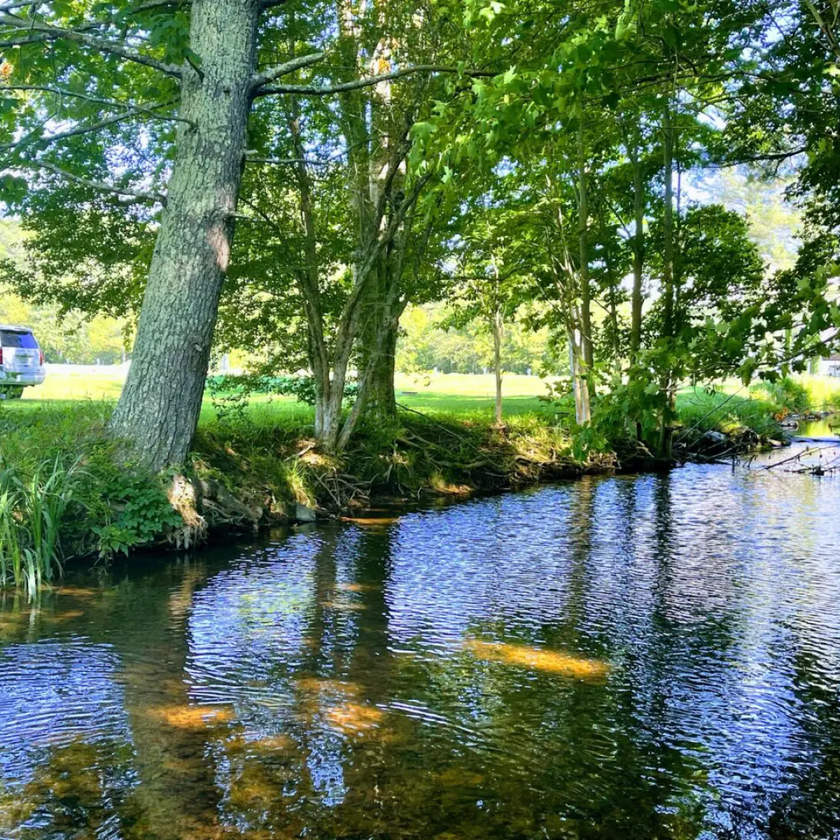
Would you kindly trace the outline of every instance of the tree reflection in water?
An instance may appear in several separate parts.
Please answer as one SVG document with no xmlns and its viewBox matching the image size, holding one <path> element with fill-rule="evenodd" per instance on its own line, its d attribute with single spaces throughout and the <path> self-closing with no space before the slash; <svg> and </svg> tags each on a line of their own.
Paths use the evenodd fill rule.
<svg viewBox="0 0 840 840">
<path fill-rule="evenodd" d="M 44 597 L 35 610 L 7 595 L 0 602 L 0 836 L 217 837 L 663 838 L 827 836 L 840 830 L 840 567 L 839 484 L 811 478 L 736 473 L 716 467 L 691 467 L 668 476 L 598 478 L 388 519 L 381 517 L 277 535 L 261 545 L 115 570 L 104 583 L 84 579 Z"/>
</svg>

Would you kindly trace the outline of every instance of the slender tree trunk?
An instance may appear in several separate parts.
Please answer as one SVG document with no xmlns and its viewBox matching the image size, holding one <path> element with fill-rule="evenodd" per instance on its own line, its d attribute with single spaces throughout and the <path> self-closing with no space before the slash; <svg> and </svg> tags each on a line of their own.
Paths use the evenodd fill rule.
<svg viewBox="0 0 840 840">
<path fill-rule="evenodd" d="M 634 209 L 633 266 L 633 282 L 631 304 L 631 361 L 636 362 L 641 345 L 643 292 L 644 234 L 644 188 L 641 164 L 639 158 L 639 146 L 634 142 L 630 147 L 630 156 L 633 169 Z"/>
<path fill-rule="evenodd" d="M 588 374 L 591 371 L 594 359 L 593 352 L 591 326 L 591 292 L 588 267 L 588 198 L 585 167 L 586 163 L 584 138 L 582 125 L 578 126 L 578 170 L 579 204 L 579 258 L 580 262 L 579 271 L 580 294 L 581 300 L 580 325 L 582 334 L 581 339 L 583 359 Z M 589 375 L 589 387 L 591 391 L 594 386 L 594 382 Z"/>
<path fill-rule="evenodd" d="M 675 302 L 674 277 L 674 225 L 673 202 L 673 168 L 674 134 L 670 104 L 666 102 L 663 118 L 663 175 L 664 179 L 663 254 L 662 293 L 664 297 L 663 326 L 664 337 L 669 341 L 674 338 L 674 306 Z M 674 385 L 671 372 L 664 372 L 661 385 L 666 398 L 667 404 L 660 421 L 659 455 L 669 461 L 672 456 L 672 438 L 671 419 L 674 403 Z"/>
<path fill-rule="evenodd" d="M 589 423 L 591 419 L 591 414 L 589 394 L 589 390 L 582 375 L 585 364 L 582 357 L 582 347 L 573 328 L 569 327 L 567 331 L 569 348 L 569 361 L 575 404 L 575 418 L 577 425 L 583 426 Z"/>
<path fill-rule="evenodd" d="M 491 327 L 493 335 L 494 347 L 495 396 L 495 421 L 498 426 L 503 426 L 503 400 L 502 385 L 503 381 L 501 357 L 501 350 L 503 335 L 503 321 L 501 309 L 496 309 L 493 313 L 491 321 Z"/>
<path fill-rule="evenodd" d="M 260 5 L 259 0 L 193 0 L 191 16 L 191 47 L 201 60 L 197 68 L 184 64 L 180 116 L 191 123 L 180 128 L 165 212 L 155 248 L 140 317 L 132 363 L 124 389 L 111 422 L 112 433 L 126 440 L 140 459 L 152 469 L 183 463 L 188 453 L 199 417 L 221 288 L 228 265 L 233 231 L 233 218 L 240 189 Z"/>
<path fill-rule="evenodd" d="M 303 256 L 305 264 L 299 275 L 299 283 L 305 306 L 308 325 L 308 353 L 315 383 L 315 436 L 320 440 L 337 437 L 337 424 L 340 420 L 340 406 L 338 416 L 334 417 L 331 407 L 332 391 L 330 360 L 325 338 L 319 277 L 317 238 L 310 176 L 305 159 L 305 148 L 302 140 L 297 100 L 292 98 L 290 105 L 289 127 L 297 163 L 294 170 L 298 184 L 300 205 L 300 221 L 303 233 Z"/>
<path fill-rule="evenodd" d="M 674 225 L 673 202 L 673 149 L 674 141 L 670 105 L 666 104 L 664 111 L 663 126 L 663 169 L 664 187 L 663 232 L 664 239 L 663 248 L 662 292 L 664 301 L 663 326 L 665 338 L 673 338 L 674 318 Z"/>
</svg>

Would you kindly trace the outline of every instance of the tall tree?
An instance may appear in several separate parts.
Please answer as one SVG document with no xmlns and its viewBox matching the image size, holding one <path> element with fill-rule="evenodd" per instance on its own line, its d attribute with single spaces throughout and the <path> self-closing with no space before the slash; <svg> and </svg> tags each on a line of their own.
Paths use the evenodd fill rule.
<svg viewBox="0 0 840 840">
<path fill-rule="evenodd" d="M 0 6 L 0 49 L 14 52 L 15 60 L 5 59 L 2 84 L 13 107 L 5 113 L 4 173 L 11 180 L 22 170 L 119 197 L 162 207 L 140 314 L 132 369 L 112 419 L 112 428 L 153 469 L 185 460 L 198 419 L 223 280 L 229 267 L 234 225 L 237 216 L 252 103 L 268 95 L 322 96 L 378 86 L 400 77 L 458 68 L 403 65 L 330 84 L 319 82 L 282 84 L 283 78 L 325 60 L 323 49 L 299 55 L 287 50 L 282 35 L 289 22 L 274 12 L 279 0 L 195 0 L 191 2 L 101 3 L 90 9 L 58 0 L 42 3 L 8 2 Z M 121 163 L 113 148 L 98 148 L 96 155 L 82 148 L 79 138 L 89 140 L 114 127 L 159 118 L 178 126 L 155 145 L 159 156 L 150 177 Z M 371 250 L 358 256 L 352 299 L 362 299 L 369 265 L 380 257 L 387 240 L 380 236 Z M 396 205 L 386 188 L 372 203 L 380 220 Z M 352 333 L 357 315 L 351 312 L 338 326 L 339 332 Z M 104 177 L 91 178 L 86 165 L 93 160 Z M 272 65 L 268 59 L 285 50 L 285 61 Z M 58 112 L 68 127 L 62 130 L 55 123 Z M 391 159 L 400 143 L 393 142 L 386 156 Z M 406 210 L 394 209 L 395 217 L 404 217 Z M 330 22 L 319 38 L 329 37 Z"/>
</svg>

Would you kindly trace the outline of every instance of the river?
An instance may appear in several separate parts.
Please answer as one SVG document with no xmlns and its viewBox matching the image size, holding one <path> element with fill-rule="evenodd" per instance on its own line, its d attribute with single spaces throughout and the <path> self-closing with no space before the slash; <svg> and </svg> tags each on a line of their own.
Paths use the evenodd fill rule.
<svg viewBox="0 0 840 840">
<path fill-rule="evenodd" d="M 163 556 L 73 575 L 33 608 L 12 594 L 0 595 L 0 837 L 19 838 L 611 838 L 829 838 L 840 834 L 840 478 L 785 473 L 694 464 L 665 475 L 594 477 L 522 493 L 274 534 L 260 542 L 215 548 L 190 559 Z"/>
</svg>

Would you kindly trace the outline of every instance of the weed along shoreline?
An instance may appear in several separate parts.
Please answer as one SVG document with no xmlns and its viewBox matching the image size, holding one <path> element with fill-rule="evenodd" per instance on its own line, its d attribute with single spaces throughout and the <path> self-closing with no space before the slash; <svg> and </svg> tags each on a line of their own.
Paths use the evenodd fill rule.
<svg viewBox="0 0 840 840">
<path fill-rule="evenodd" d="M 62 404 L 0 406 L 2 485 L 0 489 L 0 586 L 33 590 L 59 581 L 67 564 L 108 561 L 152 550 L 195 550 L 225 535 L 254 534 L 273 527 L 359 516 L 376 509 L 398 510 L 436 500 L 461 500 L 596 474 L 666 471 L 688 461 L 711 463 L 784 443 L 784 433 L 775 419 L 779 406 L 752 400 L 713 415 L 706 405 L 686 411 L 675 431 L 674 460 L 655 459 L 643 443 L 621 439 L 592 445 L 588 430 L 576 430 L 547 407 L 509 416 L 502 426 L 485 415 L 429 414 L 416 410 L 400 411 L 395 424 L 376 426 L 364 423 L 339 457 L 318 447 L 306 411 L 264 421 L 256 410 L 231 419 L 214 417 L 200 423 L 187 464 L 154 474 L 129 458 L 107 429 L 113 403 L 88 400 Z"/>
</svg>

